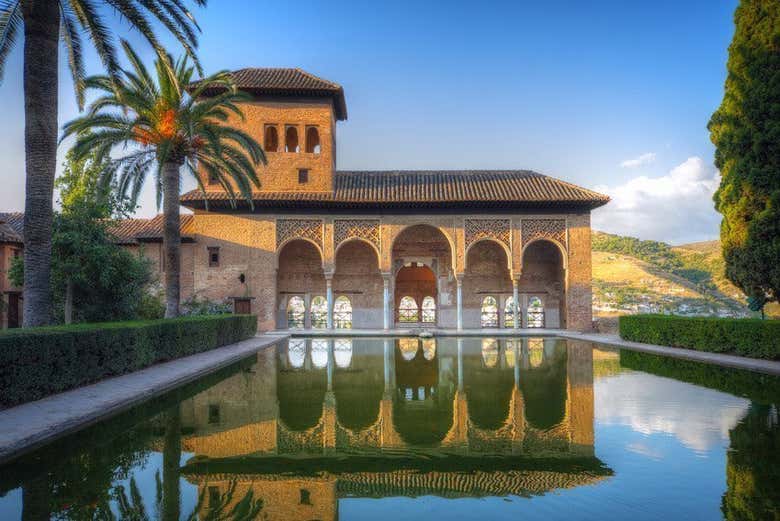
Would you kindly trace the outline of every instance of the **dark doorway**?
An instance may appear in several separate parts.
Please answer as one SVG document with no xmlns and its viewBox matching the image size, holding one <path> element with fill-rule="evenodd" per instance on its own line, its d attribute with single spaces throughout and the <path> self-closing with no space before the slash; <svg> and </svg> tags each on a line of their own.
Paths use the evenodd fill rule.
<svg viewBox="0 0 780 521">
<path fill-rule="evenodd" d="M 20 295 L 17 293 L 8 293 L 8 328 L 17 328 L 20 326 L 19 319 L 19 313 Z"/>
</svg>

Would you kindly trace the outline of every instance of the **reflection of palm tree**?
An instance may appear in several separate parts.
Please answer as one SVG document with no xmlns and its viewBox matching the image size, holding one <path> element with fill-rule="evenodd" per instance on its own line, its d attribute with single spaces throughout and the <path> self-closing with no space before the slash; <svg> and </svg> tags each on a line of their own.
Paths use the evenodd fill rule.
<svg viewBox="0 0 780 521">
<path fill-rule="evenodd" d="M 165 428 L 163 444 L 163 474 L 161 479 L 159 471 L 155 473 L 156 494 L 155 499 L 155 517 L 150 517 L 147 513 L 141 495 L 134 478 L 129 479 L 129 496 L 122 485 L 115 487 L 114 494 L 121 521 L 149 521 L 153 519 L 163 521 L 178 521 L 180 517 L 181 416 L 179 406 L 175 405 L 164 414 Z M 233 501 L 236 483 L 232 481 L 226 492 L 210 498 L 207 511 L 199 519 L 198 514 L 203 509 L 206 488 L 199 496 L 197 504 L 191 513 L 187 516 L 186 520 L 215 521 L 249 521 L 257 518 L 263 506 L 262 500 L 255 500 L 251 488 L 244 497 L 229 508 Z M 110 519 L 116 519 L 112 513 Z"/>
<path fill-rule="evenodd" d="M 245 494 L 243 498 L 230 507 L 235 493 L 236 483 L 232 481 L 226 492 L 209 500 L 208 509 L 198 517 L 204 505 L 206 487 L 200 495 L 195 507 L 186 519 L 192 521 L 250 521 L 258 518 L 263 506 L 262 499 L 255 499 L 251 489 Z M 112 512 L 108 519 L 127 521 L 150 521 L 160 519 L 165 520 L 164 507 L 164 486 L 158 471 L 155 475 L 156 489 L 155 516 L 149 516 L 144 505 L 143 500 L 134 478 L 130 478 L 129 489 L 129 496 L 122 485 L 116 487 L 114 492 L 119 516 L 114 516 Z"/>
</svg>

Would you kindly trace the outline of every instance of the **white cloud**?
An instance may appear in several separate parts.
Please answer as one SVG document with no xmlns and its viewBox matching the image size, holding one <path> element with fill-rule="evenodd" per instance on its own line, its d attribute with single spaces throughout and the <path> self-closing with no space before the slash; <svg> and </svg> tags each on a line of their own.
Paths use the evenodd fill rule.
<svg viewBox="0 0 780 521">
<path fill-rule="evenodd" d="M 595 211 L 593 215 L 593 228 L 606 232 L 668 242 L 673 244 L 717 238 L 720 216 L 714 209 L 712 197 L 720 182 L 719 172 L 699 157 L 692 157 L 675 167 L 665 176 L 653 178 L 642 176 L 635 177 L 618 186 L 596 186 L 595 190 L 609 195 L 612 200 L 604 207 Z"/>
<path fill-rule="evenodd" d="M 600 425 L 621 425 L 630 427 L 634 431 L 645 435 L 666 434 L 674 436 L 685 446 L 697 452 L 702 453 L 727 445 L 730 431 L 745 415 L 750 404 L 749 400 L 682 382 L 638 372 L 626 372 L 613 377 L 597 379 L 594 384 L 595 416 Z M 653 459 L 662 457 L 661 453 L 649 446 L 634 443 L 625 448 Z"/>
<path fill-rule="evenodd" d="M 656 158 L 656 153 L 649 152 L 639 156 L 635 158 L 622 161 L 619 166 L 622 168 L 636 168 L 654 162 Z"/>
</svg>

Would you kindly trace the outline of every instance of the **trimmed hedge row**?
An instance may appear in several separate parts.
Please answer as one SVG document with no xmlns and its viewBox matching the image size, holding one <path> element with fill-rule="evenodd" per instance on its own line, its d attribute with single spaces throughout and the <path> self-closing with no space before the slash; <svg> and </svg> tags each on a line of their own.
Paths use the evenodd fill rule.
<svg viewBox="0 0 780 521">
<path fill-rule="evenodd" d="M 706 351 L 735 354 L 754 358 L 773 359 L 780 359 L 780 321 L 774 320 L 718 318 L 714 317 L 686 317 L 647 314 L 621 316 L 619 320 L 620 337 L 625 340 Z"/>
<path fill-rule="evenodd" d="M 256 334 L 257 326 L 256 317 L 252 315 L 216 315 L 157 320 L 87 324 L 10 330 L 0 335 L 0 408 L 8 407 L 97 381 L 104 378 L 132 372 L 153 364 L 209 350 L 252 337 Z"/>
</svg>

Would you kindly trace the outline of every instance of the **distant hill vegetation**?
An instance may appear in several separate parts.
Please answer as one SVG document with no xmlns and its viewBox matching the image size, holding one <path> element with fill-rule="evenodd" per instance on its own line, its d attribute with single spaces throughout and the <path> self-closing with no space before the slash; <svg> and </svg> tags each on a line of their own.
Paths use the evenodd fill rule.
<svg viewBox="0 0 780 521">
<path fill-rule="evenodd" d="M 611 316 L 628 313 L 647 312 L 666 312 L 684 315 L 710 315 L 739 317 L 754 316 L 747 308 L 744 295 L 724 277 L 725 267 L 718 240 L 674 246 L 661 242 L 614 235 L 595 231 L 592 236 L 593 262 L 594 314 L 598 316 Z M 767 314 L 780 316 L 780 307 L 774 304 L 767 307 Z"/>
</svg>

